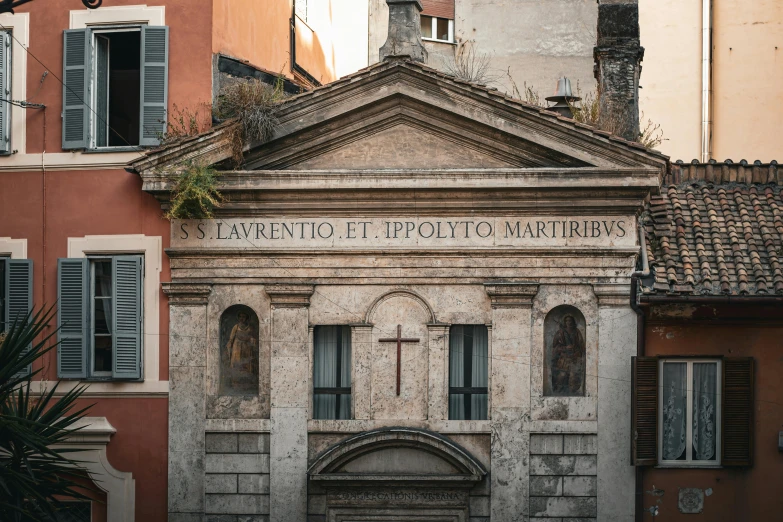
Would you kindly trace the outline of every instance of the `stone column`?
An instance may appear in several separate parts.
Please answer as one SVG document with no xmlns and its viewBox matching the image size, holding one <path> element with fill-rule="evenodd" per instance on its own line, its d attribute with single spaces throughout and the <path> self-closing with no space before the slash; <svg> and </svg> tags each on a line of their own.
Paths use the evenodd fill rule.
<svg viewBox="0 0 783 522">
<path fill-rule="evenodd" d="M 307 284 L 276 284 L 264 287 L 271 300 L 271 418 L 270 457 L 270 521 L 275 522 L 306 521 L 307 505 L 307 427 L 309 396 L 309 328 L 308 309 L 314 288 Z"/>
<path fill-rule="evenodd" d="M 371 387 L 372 363 L 372 324 L 353 324 L 352 329 L 352 357 L 353 361 L 352 386 L 352 399 L 354 407 L 354 419 L 368 420 L 372 418 L 371 403 L 372 391 Z"/>
<path fill-rule="evenodd" d="M 597 44 L 594 49 L 595 69 L 595 76 L 598 82 L 599 100 L 599 128 L 634 142 L 639 141 L 639 105 L 638 94 L 641 66 L 644 50 L 640 44 L 637 0 L 601 0 L 599 7 L 597 33 Z"/>
<path fill-rule="evenodd" d="M 490 392 L 492 437 L 491 446 L 491 519 L 513 522 L 526 521 L 528 516 L 529 468 L 530 374 L 530 346 L 532 301 L 538 290 L 538 284 L 486 284 L 485 289 L 491 300 L 492 312 Z"/>
<path fill-rule="evenodd" d="M 205 504 L 205 451 L 207 328 L 207 304 L 211 286 L 206 284 L 163 283 L 163 291 L 169 297 L 169 358 L 168 483 L 168 509 L 170 522 L 195 522 L 204 520 Z"/>
<path fill-rule="evenodd" d="M 449 326 L 442 324 L 428 324 L 428 361 L 429 367 L 428 390 L 428 420 L 443 420 L 448 419 L 448 388 L 447 347 L 446 343 Z"/>
<path fill-rule="evenodd" d="M 599 312 L 598 410 L 598 466 L 598 520 L 609 522 L 632 522 L 634 518 L 635 496 L 635 468 L 630 465 L 631 359 L 636 353 L 636 316 L 629 304 L 629 283 L 616 285 L 594 285 L 594 292 L 598 298 Z"/>
</svg>

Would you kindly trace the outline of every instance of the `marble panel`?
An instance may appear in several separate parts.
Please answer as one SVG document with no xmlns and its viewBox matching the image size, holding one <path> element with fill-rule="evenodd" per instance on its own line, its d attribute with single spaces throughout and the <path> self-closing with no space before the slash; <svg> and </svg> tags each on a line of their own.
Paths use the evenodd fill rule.
<svg viewBox="0 0 783 522">
<path fill-rule="evenodd" d="M 592 497 L 597 496 L 597 477 L 588 477 L 584 476 L 572 477 L 563 477 L 563 496 Z"/>
<path fill-rule="evenodd" d="M 170 513 L 204 513 L 205 469 L 205 457 L 203 451 L 174 451 L 170 450 L 168 462 L 168 477 L 179 477 L 179 480 L 170 480 L 168 486 L 168 509 Z"/>
<path fill-rule="evenodd" d="M 205 478 L 205 491 L 207 494 L 214 493 L 229 493 L 233 494 L 237 493 L 238 486 L 237 483 L 237 474 L 207 474 Z"/>
<path fill-rule="evenodd" d="M 532 476 L 530 479 L 530 496 L 561 496 L 563 493 L 563 477 L 541 476 Z"/>
<path fill-rule="evenodd" d="M 310 401 L 310 392 L 309 357 L 272 357 L 272 409 L 279 408 L 308 408 Z"/>
<path fill-rule="evenodd" d="M 231 433 L 207 433 L 205 438 L 206 446 L 206 453 L 236 453 L 238 447 L 237 434 Z"/>
<path fill-rule="evenodd" d="M 270 451 L 269 434 L 259 433 L 242 433 L 238 435 L 238 453 L 269 453 Z"/>
<path fill-rule="evenodd" d="M 372 395 L 371 389 L 372 373 L 372 326 L 352 326 L 352 354 L 353 358 L 352 381 L 352 395 L 353 419 L 372 419 L 372 413 L 371 399 Z"/>
<path fill-rule="evenodd" d="M 532 515 L 539 517 L 591 517 L 596 516 L 596 499 L 587 497 L 583 498 L 575 497 L 531 497 L 530 504 L 530 511 Z"/>
<path fill-rule="evenodd" d="M 447 420 L 448 416 L 448 343 L 448 327 L 437 325 L 429 325 L 427 338 L 429 374 L 428 389 L 428 419 Z"/>
<path fill-rule="evenodd" d="M 597 475 L 597 459 L 596 455 L 590 456 L 531 455 L 530 460 L 530 475 Z"/>
<path fill-rule="evenodd" d="M 269 494 L 270 488 L 270 476 L 267 474 L 239 474 L 237 488 L 239 494 Z"/>
<path fill-rule="evenodd" d="M 563 448 L 563 435 L 555 434 L 530 434 L 530 454 L 560 454 L 564 453 Z"/>
<path fill-rule="evenodd" d="M 566 454 L 598 454 L 597 437 L 598 436 L 589 434 L 569 434 L 564 436 L 563 453 Z"/>
<path fill-rule="evenodd" d="M 170 367 L 169 372 L 169 451 L 204 451 L 204 434 L 205 404 L 204 391 L 205 367 Z"/>
<path fill-rule="evenodd" d="M 206 317 L 206 307 L 200 306 L 172 306 L 169 308 L 170 320 L 169 351 L 169 365 L 174 366 L 205 366 L 207 358 Z"/>
<path fill-rule="evenodd" d="M 240 495 L 218 494 L 208 494 L 206 497 L 206 513 L 246 514 L 256 514 L 269 513 L 270 499 L 268 495 Z"/>
<path fill-rule="evenodd" d="M 206 454 L 206 472 L 219 474 L 238 473 L 250 473 L 254 474 L 265 473 L 269 473 L 270 466 L 269 459 L 269 455 L 263 454 Z"/>
</svg>

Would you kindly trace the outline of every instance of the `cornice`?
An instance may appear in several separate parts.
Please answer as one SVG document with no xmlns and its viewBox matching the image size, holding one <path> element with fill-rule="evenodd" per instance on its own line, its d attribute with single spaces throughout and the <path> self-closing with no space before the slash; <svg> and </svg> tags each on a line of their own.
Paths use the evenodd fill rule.
<svg viewBox="0 0 783 522">
<path fill-rule="evenodd" d="M 314 292 L 314 285 L 310 284 L 285 283 L 266 285 L 264 288 L 270 299 L 273 308 L 296 308 L 309 307 L 310 303 L 310 298 Z"/>
<path fill-rule="evenodd" d="M 488 283 L 483 286 L 491 301 L 491 306 L 493 309 L 516 308 L 527 308 L 532 307 L 532 302 L 538 291 L 539 285 L 535 283 Z"/>
<path fill-rule="evenodd" d="M 169 297 L 169 305 L 184 306 L 203 306 L 207 304 L 211 289 L 212 284 L 178 283 L 171 282 L 162 284 L 163 293 Z"/>
</svg>

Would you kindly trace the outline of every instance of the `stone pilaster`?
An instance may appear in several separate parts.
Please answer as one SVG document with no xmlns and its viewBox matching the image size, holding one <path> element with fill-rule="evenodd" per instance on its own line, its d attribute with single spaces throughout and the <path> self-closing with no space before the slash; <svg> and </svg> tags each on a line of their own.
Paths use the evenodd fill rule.
<svg viewBox="0 0 783 522">
<path fill-rule="evenodd" d="M 492 428 L 491 455 L 492 468 L 491 479 L 491 519 L 517 522 L 528 520 L 529 464 L 528 450 L 529 438 L 530 402 L 530 339 L 532 302 L 538 290 L 537 284 L 486 284 L 485 289 L 491 300 L 492 310 L 490 396 L 491 409 L 490 416 Z"/>
<path fill-rule="evenodd" d="M 634 520 L 635 470 L 629 463 L 630 447 L 629 420 L 631 413 L 631 382 L 631 359 L 636 353 L 636 315 L 630 307 L 629 284 L 614 285 L 594 285 L 594 291 L 598 299 L 599 315 L 598 408 L 597 466 L 598 476 L 598 520 L 610 522 L 626 522 Z"/>
<path fill-rule="evenodd" d="M 597 44 L 594 49 L 595 75 L 598 82 L 599 98 L 599 128 L 634 142 L 639 141 L 639 103 L 638 94 L 641 66 L 644 50 L 640 45 L 638 14 L 638 5 L 635 0 L 615 1 L 609 3 L 604 0 L 599 4 L 597 34 Z"/>
<path fill-rule="evenodd" d="M 372 376 L 372 324 L 352 324 L 352 356 L 353 360 L 352 389 L 352 398 L 354 410 L 354 419 L 368 420 L 372 418 L 371 404 L 372 390 L 371 386 Z"/>
<path fill-rule="evenodd" d="M 420 13 L 423 9 L 420 0 L 386 0 L 389 8 L 389 23 L 387 40 L 380 50 L 380 59 L 384 60 L 391 57 L 406 57 L 422 63 L 426 62 L 428 54 L 423 44 L 421 37 Z"/>
<path fill-rule="evenodd" d="M 269 284 L 265 289 L 271 301 L 271 401 L 270 474 L 270 518 L 272 522 L 283 522 L 306 519 L 307 507 L 307 426 L 309 395 L 309 328 L 308 309 L 314 288 L 307 284 Z"/>
<path fill-rule="evenodd" d="M 428 334 L 428 361 L 429 367 L 428 390 L 428 420 L 448 420 L 448 383 L 447 352 L 448 325 L 440 324 L 427 324 Z"/>
<path fill-rule="evenodd" d="M 169 297 L 170 330 L 169 347 L 169 379 L 168 496 L 169 520 L 177 522 L 193 522 L 202 520 L 205 509 L 205 421 L 207 321 L 207 303 L 212 286 L 204 284 L 163 283 L 163 291 Z"/>
</svg>

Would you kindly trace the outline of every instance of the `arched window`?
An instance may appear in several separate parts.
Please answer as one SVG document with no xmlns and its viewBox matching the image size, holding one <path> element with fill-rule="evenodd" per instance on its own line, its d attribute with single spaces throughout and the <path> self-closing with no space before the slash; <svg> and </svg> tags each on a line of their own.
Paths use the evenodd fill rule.
<svg viewBox="0 0 783 522">
<path fill-rule="evenodd" d="M 488 331 L 485 325 L 455 325 L 450 328 L 449 367 L 449 420 L 486 420 L 488 415 Z"/>
</svg>

